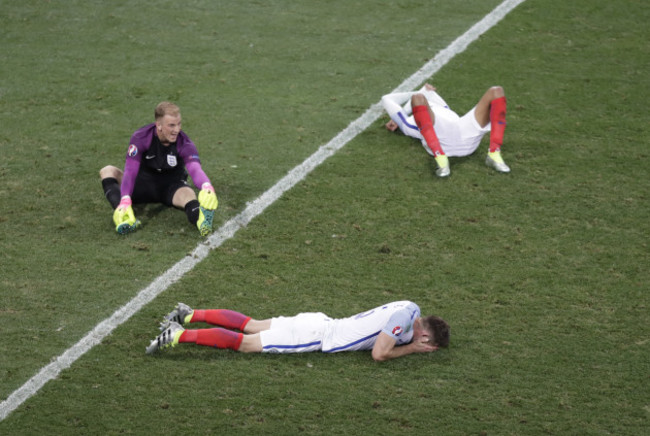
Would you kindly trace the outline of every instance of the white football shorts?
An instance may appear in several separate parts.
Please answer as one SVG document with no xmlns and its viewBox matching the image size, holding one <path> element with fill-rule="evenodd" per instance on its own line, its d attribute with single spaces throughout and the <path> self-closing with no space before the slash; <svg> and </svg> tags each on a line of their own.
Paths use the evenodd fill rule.
<svg viewBox="0 0 650 436">
<path fill-rule="evenodd" d="M 434 129 L 439 140 L 442 148 L 446 155 L 452 157 L 468 156 L 474 152 L 478 147 L 484 135 L 492 130 L 489 122 L 485 127 L 481 127 L 474 116 L 475 108 L 474 108 L 460 118 L 454 111 L 448 108 L 437 105 L 430 105 L 435 117 L 434 124 Z M 420 139 L 425 149 L 429 154 L 434 155 L 427 145 L 418 128 L 412 115 L 404 118 L 403 112 L 399 114 L 401 119 L 400 128 L 405 135 Z"/>
<path fill-rule="evenodd" d="M 319 312 L 315 313 L 301 313 L 292 317 L 275 317 L 271 319 L 271 324 L 270 329 L 260 332 L 260 338 L 264 352 L 273 353 L 299 353 L 317 351 L 321 350 L 323 338 L 328 324 L 333 320 L 323 313 Z"/>
</svg>

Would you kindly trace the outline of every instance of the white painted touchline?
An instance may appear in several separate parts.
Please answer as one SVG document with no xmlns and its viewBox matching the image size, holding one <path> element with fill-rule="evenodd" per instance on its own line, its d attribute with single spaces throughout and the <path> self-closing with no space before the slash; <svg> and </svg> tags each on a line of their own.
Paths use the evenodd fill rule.
<svg viewBox="0 0 650 436">
<path fill-rule="evenodd" d="M 198 245 L 190 255 L 185 257 L 156 279 L 112 315 L 100 323 L 82 339 L 42 369 L 0 404 L 0 421 L 4 420 L 7 416 L 29 398 L 34 395 L 49 381 L 57 377 L 60 372 L 68 368 L 80 357 L 95 346 L 138 311 L 190 271 L 199 263 L 206 258 L 211 250 L 220 246 L 235 235 L 238 230 L 246 226 L 286 192 L 302 180 L 319 165 L 339 150 L 378 119 L 381 115 L 383 110 L 379 102 L 373 105 L 360 117 L 351 123 L 328 143 L 322 146 L 301 164 L 291 170 L 273 186 L 254 201 L 248 203 L 243 211 L 227 222 L 203 242 Z M 454 57 L 465 50 L 468 46 L 496 24 L 512 10 L 526 0 L 506 0 L 498 6 L 396 88 L 393 92 L 404 92 L 413 90 L 438 71 Z"/>
</svg>

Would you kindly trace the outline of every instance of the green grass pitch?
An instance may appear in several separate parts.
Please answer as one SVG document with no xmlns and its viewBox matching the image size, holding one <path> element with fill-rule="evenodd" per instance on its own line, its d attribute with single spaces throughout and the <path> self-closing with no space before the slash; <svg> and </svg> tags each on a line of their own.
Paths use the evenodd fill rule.
<svg viewBox="0 0 650 436">
<path fill-rule="evenodd" d="M 429 79 L 457 112 L 469 110 L 488 86 L 503 85 L 508 96 L 508 125 L 503 154 L 513 173 L 500 175 L 483 165 L 486 140 L 474 156 L 451 160 L 451 178 L 436 179 L 434 162 L 416 141 L 384 130 L 384 115 L 152 302 L 0 422 L 0 435 L 239 434 L 639 435 L 647 432 L 650 419 L 649 217 L 648 124 L 650 9 L 640 0 L 527 0 Z M 130 133 L 151 120 L 156 103 L 171 99 L 182 108 L 183 127 L 198 146 L 202 162 L 219 195 L 217 227 L 235 215 L 499 4 L 500 0 L 270 2 L 188 0 L 184 1 L 0 1 L 0 333 L 0 402 L 195 248 L 202 240 L 181 212 L 153 206 L 134 208 L 144 228 L 125 238 L 114 233 L 109 205 L 103 198 L 98 172 L 105 164 L 122 165 Z M 247 355 L 189 346 L 147 357 L 143 350 L 157 332 L 157 321 L 180 300 L 196 307 L 228 307 L 258 317 L 314 310 L 342 317 L 397 298 L 415 300 L 425 312 L 442 315 L 453 326 L 450 349 L 378 364 L 368 354 Z"/>
</svg>

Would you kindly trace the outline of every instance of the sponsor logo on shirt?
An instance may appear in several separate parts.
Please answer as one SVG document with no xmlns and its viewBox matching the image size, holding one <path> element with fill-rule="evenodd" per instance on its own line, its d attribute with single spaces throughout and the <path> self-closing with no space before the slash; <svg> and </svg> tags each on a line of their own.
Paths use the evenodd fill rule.
<svg viewBox="0 0 650 436">
<path fill-rule="evenodd" d="M 132 144 L 128 147 L 127 155 L 130 157 L 133 157 L 137 155 L 138 151 L 138 149 L 136 145 Z"/>
<path fill-rule="evenodd" d="M 177 165 L 177 160 L 175 155 L 167 155 L 167 163 L 172 167 L 178 166 Z"/>
<path fill-rule="evenodd" d="M 395 336 L 400 336 L 403 331 L 402 327 L 401 326 L 397 326 L 393 328 L 392 333 Z"/>
</svg>

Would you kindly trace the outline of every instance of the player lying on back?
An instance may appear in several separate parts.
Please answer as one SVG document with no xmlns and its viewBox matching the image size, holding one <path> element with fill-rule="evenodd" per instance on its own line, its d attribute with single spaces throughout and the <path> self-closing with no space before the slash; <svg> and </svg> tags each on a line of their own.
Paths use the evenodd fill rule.
<svg viewBox="0 0 650 436">
<path fill-rule="evenodd" d="M 213 186 L 201 166 L 196 146 L 181 129 L 181 118 L 180 109 L 174 103 L 162 102 L 155 108 L 155 122 L 139 129 L 132 135 L 126 156 L 124 171 L 114 166 L 106 166 L 99 171 L 105 195 L 114 210 L 113 218 L 117 233 L 124 234 L 135 231 L 141 223 L 134 215 L 132 204 L 143 203 L 159 203 L 184 210 L 190 223 L 196 225 L 201 235 L 205 236 L 211 232 L 214 213 L 219 204 Z M 196 187 L 200 189 L 198 200 L 194 191 L 187 182 L 188 173 Z"/>
<path fill-rule="evenodd" d="M 389 94 L 382 97 L 382 105 L 392 120 L 385 125 L 388 130 L 393 131 L 398 129 L 406 135 L 419 139 L 427 152 L 435 158 L 437 165 L 436 176 L 445 177 L 450 175 L 448 156 L 468 156 L 476 150 L 485 134 L 490 131 L 489 151 L 485 163 L 499 172 L 506 173 L 510 172 L 501 155 L 501 151 L 506 123 L 506 100 L 503 88 L 499 86 L 489 87 L 474 108 L 461 117 L 453 111 L 431 85 L 427 84 L 420 91 Z"/>
<path fill-rule="evenodd" d="M 320 312 L 307 312 L 288 317 L 280 316 L 261 320 L 257 320 L 235 311 L 223 309 L 194 310 L 181 302 L 166 316 L 160 326 L 162 332 L 145 350 L 149 354 L 164 348 L 173 347 L 180 343 L 191 343 L 223 349 L 229 349 L 246 353 L 299 353 L 317 351 L 328 353 L 361 350 L 370 350 L 374 361 L 384 361 L 414 353 L 432 352 L 449 344 L 450 329 L 445 321 L 435 316 L 422 317 L 418 305 L 409 301 L 398 301 L 389 303 L 347 318 L 334 319 Z M 220 327 L 202 329 L 185 329 L 182 325 L 201 322 Z"/>
</svg>

